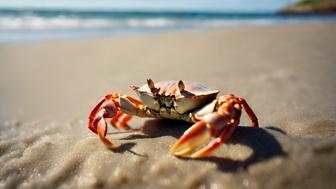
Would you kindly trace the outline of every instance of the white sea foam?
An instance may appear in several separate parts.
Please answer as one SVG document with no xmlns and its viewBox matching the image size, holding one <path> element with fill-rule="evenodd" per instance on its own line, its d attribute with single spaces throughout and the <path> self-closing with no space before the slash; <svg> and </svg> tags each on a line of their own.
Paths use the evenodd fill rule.
<svg viewBox="0 0 336 189">
<path fill-rule="evenodd" d="M 64 11 L 50 10 L 52 11 L 40 10 L 24 11 L 14 10 L 0 11 L 0 43 L 16 43 L 76 38 L 82 37 L 99 36 L 121 35 L 133 33 L 137 33 L 178 30 L 185 29 L 217 28 L 222 27 L 234 27 L 244 25 L 265 25 L 281 23 L 286 23 L 308 21 L 312 21 L 322 19 L 336 20 L 336 17 L 326 17 L 322 18 L 318 17 L 305 18 L 293 17 L 294 18 L 281 17 L 268 13 L 260 14 L 220 13 L 214 14 L 198 12 L 194 13 L 176 12 L 164 12 L 159 14 L 156 12 L 106 12 Z"/>
<path fill-rule="evenodd" d="M 48 18 L 44 17 L 30 15 L 21 17 L 17 16 L 6 16 L 0 17 L 0 30 L 15 30 L 30 29 L 34 30 L 53 29 L 64 29 L 87 28 L 102 28 L 125 27 L 159 27 L 174 26 L 175 21 L 171 19 L 161 18 L 129 18 L 125 19 L 121 18 L 116 19 L 100 18 L 81 18 L 60 16 Z"/>
<path fill-rule="evenodd" d="M 163 17 L 147 18 L 138 18 L 134 17 L 126 18 L 85 18 L 62 16 L 48 17 L 44 17 L 32 15 L 27 15 L 23 16 L 4 16 L 0 17 L 0 31 L 17 30 L 47 30 L 70 29 L 123 29 L 146 28 L 172 28 L 176 27 L 181 28 L 186 28 L 190 27 L 193 28 L 230 26 L 234 25 L 249 24 L 253 24 L 257 25 L 261 23 L 269 22 L 270 23 L 274 21 L 266 20 L 260 20 L 256 19 L 252 20 L 246 19 L 189 19 L 167 18 Z"/>
<path fill-rule="evenodd" d="M 157 27 L 174 26 L 172 25 L 176 24 L 172 19 L 158 18 L 151 18 L 149 19 L 129 19 L 126 21 L 126 25 L 128 25 L 132 27 L 139 27 L 143 26 L 152 27 Z"/>
</svg>

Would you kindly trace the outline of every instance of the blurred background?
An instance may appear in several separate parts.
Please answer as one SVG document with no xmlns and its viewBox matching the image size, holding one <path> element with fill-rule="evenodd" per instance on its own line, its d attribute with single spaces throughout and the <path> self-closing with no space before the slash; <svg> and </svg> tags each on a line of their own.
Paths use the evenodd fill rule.
<svg viewBox="0 0 336 189">
<path fill-rule="evenodd" d="M 298 3 L 309 4 L 316 4 L 316 2 L 336 2 L 333 0 L 306 0 L 302 1 L 294 0 L 173 0 L 169 1 L 161 0 L 98 0 L 94 1 L 86 0 L 1 0 L 0 3 L 0 43 L 19 43 L 88 37 L 119 35 L 131 34 L 148 32 L 171 31 L 190 29 L 217 28 L 222 27 L 234 27 L 244 25 L 264 25 L 303 22 L 321 20 L 335 20 L 335 16 L 329 14 L 327 15 L 305 14 L 304 16 L 295 14 L 283 14 L 284 7 Z M 297 9 L 289 12 L 296 13 Z M 334 7 L 336 3 L 331 3 Z M 311 13 L 315 11 L 307 11 Z"/>
</svg>

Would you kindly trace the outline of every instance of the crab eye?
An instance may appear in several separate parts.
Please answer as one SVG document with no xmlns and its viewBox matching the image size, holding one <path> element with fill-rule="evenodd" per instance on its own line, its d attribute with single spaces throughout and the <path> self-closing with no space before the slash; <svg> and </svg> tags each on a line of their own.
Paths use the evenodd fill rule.
<svg viewBox="0 0 336 189">
<path fill-rule="evenodd" d="M 180 92 L 184 91 L 185 87 L 185 86 L 182 80 L 181 79 L 178 83 L 178 87 Z"/>
<path fill-rule="evenodd" d="M 154 91 L 155 89 L 155 84 L 154 83 L 151 79 L 147 79 L 147 84 L 151 91 Z"/>
</svg>

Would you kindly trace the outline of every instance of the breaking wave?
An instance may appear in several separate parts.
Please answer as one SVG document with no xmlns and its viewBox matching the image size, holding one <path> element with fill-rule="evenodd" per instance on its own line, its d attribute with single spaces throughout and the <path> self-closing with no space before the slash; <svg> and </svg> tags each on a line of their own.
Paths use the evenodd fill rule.
<svg viewBox="0 0 336 189">
<path fill-rule="evenodd" d="M 159 27 L 174 26 L 175 21 L 169 19 L 163 18 L 154 18 L 140 19 L 136 18 L 122 19 L 115 19 L 93 18 L 75 18 L 60 16 L 49 18 L 45 18 L 38 16 L 25 16 L 21 17 L 15 16 L 7 16 L 3 17 L 0 17 L 0 29 L 5 30 L 36 29 L 40 30 L 45 29 L 60 29 L 89 28 L 102 28 L 125 27 Z"/>
<path fill-rule="evenodd" d="M 198 11 L 194 12 L 172 11 L 93 11 L 71 10 L 19 9 L 0 9 L 0 43 L 14 42 L 35 41 L 91 36 L 123 35 L 124 34 L 162 31 L 186 29 L 214 28 L 230 26 L 251 25 L 263 25 L 314 20 L 329 19 L 336 20 L 336 16 L 316 17 L 300 17 L 280 16 L 270 12 L 206 12 Z"/>
</svg>

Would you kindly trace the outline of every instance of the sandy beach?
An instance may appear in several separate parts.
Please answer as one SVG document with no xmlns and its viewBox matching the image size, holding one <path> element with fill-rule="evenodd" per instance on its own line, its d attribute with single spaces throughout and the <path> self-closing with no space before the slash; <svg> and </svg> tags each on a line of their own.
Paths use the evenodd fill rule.
<svg viewBox="0 0 336 189">
<path fill-rule="evenodd" d="M 87 39 L 42 43 L 0 46 L 0 188 L 151 188 L 155 189 L 172 188 L 208 188 L 215 189 L 238 188 L 332 188 L 336 186 L 336 45 L 336 22 L 321 22 L 253 27 L 248 26 L 211 30 L 171 32 L 108 38 Z M 155 81 L 180 79 L 202 83 L 212 89 L 219 89 L 221 95 L 231 92 L 246 99 L 259 118 L 260 128 L 252 128 L 244 113 L 240 125 L 229 141 L 213 154 L 206 158 L 195 160 L 173 157 L 168 150 L 191 124 L 168 120 L 133 119 L 130 124 L 135 127 L 143 127 L 143 131 L 131 132 L 120 132 L 110 127 L 108 137 L 120 146 L 117 151 L 108 150 L 100 141 L 98 137 L 87 128 L 87 117 L 93 106 L 107 93 L 117 92 L 137 97 L 128 86 L 132 84 L 143 85 L 148 77 Z"/>
</svg>

